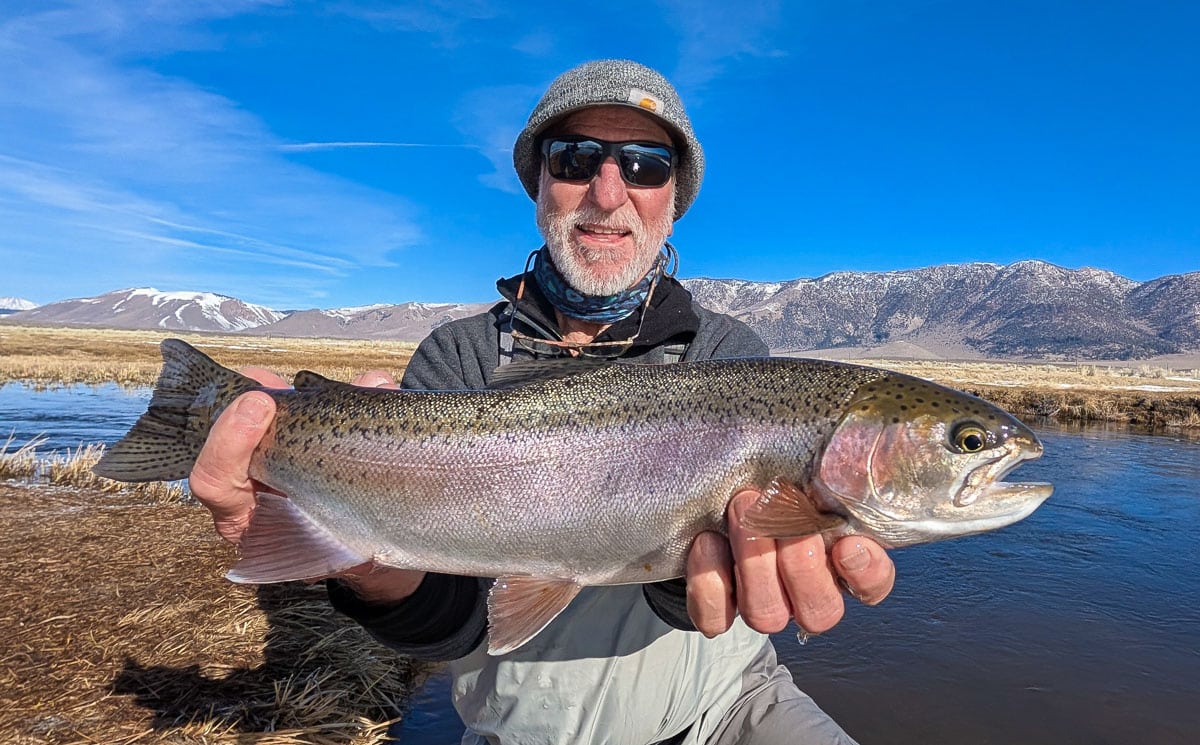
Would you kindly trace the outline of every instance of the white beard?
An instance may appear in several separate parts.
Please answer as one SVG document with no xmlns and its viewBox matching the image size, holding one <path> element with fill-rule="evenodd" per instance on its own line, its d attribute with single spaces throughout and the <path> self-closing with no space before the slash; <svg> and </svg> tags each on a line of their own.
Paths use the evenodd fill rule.
<svg viewBox="0 0 1200 745">
<path fill-rule="evenodd" d="M 616 212 L 607 212 L 591 207 L 581 207 L 565 212 L 551 212 L 544 207 L 543 200 L 538 199 L 536 217 L 538 227 L 545 241 L 555 267 L 571 287 L 587 296 L 605 296 L 617 294 L 639 282 L 652 268 L 671 229 L 672 223 L 669 214 L 664 216 L 661 224 L 645 224 L 630 204 Z M 574 227 L 582 223 L 615 227 L 630 231 L 636 247 L 633 257 L 614 274 L 598 275 L 594 264 L 612 262 L 622 258 L 609 249 L 580 245 L 574 238 Z"/>
</svg>

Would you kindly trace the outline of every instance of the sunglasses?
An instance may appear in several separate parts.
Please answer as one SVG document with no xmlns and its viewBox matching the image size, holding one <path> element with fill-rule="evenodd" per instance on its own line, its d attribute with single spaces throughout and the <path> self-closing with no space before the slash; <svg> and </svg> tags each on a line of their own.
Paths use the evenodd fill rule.
<svg viewBox="0 0 1200 745">
<path fill-rule="evenodd" d="M 661 187 L 669 181 L 676 159 L 674 148 L 665 145 L 647 142 L 612 142 L 580 136 L 551 137 L 543 141 L 541 149 L 550 175 L 555 179 L 569 181 L 589 181 L 596 176 L 602 164 L 607 158 L 612 157 L 618 165 L 624 181 L 632 186 L 645 187 Z"/>
</svg>

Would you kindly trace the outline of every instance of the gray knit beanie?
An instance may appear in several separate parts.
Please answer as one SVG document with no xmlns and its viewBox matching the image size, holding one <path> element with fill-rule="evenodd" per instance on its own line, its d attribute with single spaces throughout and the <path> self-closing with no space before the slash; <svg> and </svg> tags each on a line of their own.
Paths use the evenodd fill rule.
<svg viewBox="0 0 1200 745">
<path fill-rule="evenodd" d="M 560 75 L 550 86 L 529 117 L 527 124 L 515 142 L 513 156 L 515 169 L 528 195 L 536 200 L 541 169 L 540 136 L 557 120 L 570 113 L 590 106 L 615 104 L 635 107 L 655 116 L 671 136 L 678 153 L 679 164 L 676 173 L 675 219 L 681 217 L 697 196 L 704 172 L 704 155 L 676 90 L 661 74 L 639 63 L 627 60 L 597 60 L 580 65 Z"/>
</svg>

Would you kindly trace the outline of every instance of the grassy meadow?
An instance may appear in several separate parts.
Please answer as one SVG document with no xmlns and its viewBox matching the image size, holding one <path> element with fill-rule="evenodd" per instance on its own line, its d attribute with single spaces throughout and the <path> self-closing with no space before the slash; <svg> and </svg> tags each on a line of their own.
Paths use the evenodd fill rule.
<svg viewBox="0 0 1200 745">
<path fill-rule="evenodd" d="M 6 441 L 0 424 L 0 637 L 0 742 L 57 745 L 90 743 L 381 744 L 389 722 L 403 714 L 396 705 L 430 670 L 388 652 L 353 624 L 331 612 L 320 585 L 286 584 L 254 588 L 229 584 L 221 575 L 235 559 L 234 550 L 216 538 L 209 517 L 178 484 L 121 485 L 95 477 L 89 469 L 103 451 L 96 445 L 65 453 L 39 453 L 36 442 L 21 449 Z M 287 379 L 303 368 L 343 381 L 366 369 L 383 369 L 399 377 L 415 346 L 402 342 L 263 338 L 250 336 L 80 328 L 26 327 L 0 323 L 0 383 L 16 381 L 35 387 L 116 382 L 128 386 L 152 385 L 161 363 L 157 345 L 165 336 L 181 337 L 230 368 L 255 365 L 271 368 Z M 1021 416 L 1073 421 L 1105 421 L 1200 432 L 1200 369 L 1181 370 L 1149 365 L 1057 364 L 876 360 L 866 361 L 961 388 L 994 401 Z"/>
<path fill-rule="evenodd" d="M 0 323 L 0 382 L 23 381 L 34 385 L 97 384 L 113 382 L 128 386 L 153 385 L 162 362 L 157 346 L 165 337 L 181 338 L 228 367 L 237 368 L 252 365 L 271 368 L 289 380 L 299 370 L 308 369 L 333 379 L 348 380 L 358 373 L 370 369 L 381 369 L 399 376 L 417 345 L 411 343 L 385 340 L 289 339 L 190 332 L 64 327 L 19 326 Z"/>
</svg>

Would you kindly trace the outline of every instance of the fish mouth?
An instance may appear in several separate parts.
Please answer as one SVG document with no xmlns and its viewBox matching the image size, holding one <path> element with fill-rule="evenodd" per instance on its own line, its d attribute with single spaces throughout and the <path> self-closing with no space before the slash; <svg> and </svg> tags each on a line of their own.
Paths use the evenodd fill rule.
<svg viewBox="0 0 1200 745">
<path fill-rule="evenodd" d="M 967 507 L 982 499 L 994 504 L 1012 503 L 1016 509 L 1012 510 L 1012 514 L 1022 513 L 1021 517 L 1028 515 L 1052 494 L 1054 485 L 1044 482 L 1006 482 L 1003 478 L 1025 461 L 1040 459 L 1044 451 L 1038 441 L 1013 440 L 1006 444 L 1004 454 L 981 465 L 971 471 L 963 486 L 955 496 L 954 503 L 957 507 Z"/>
</svg>

